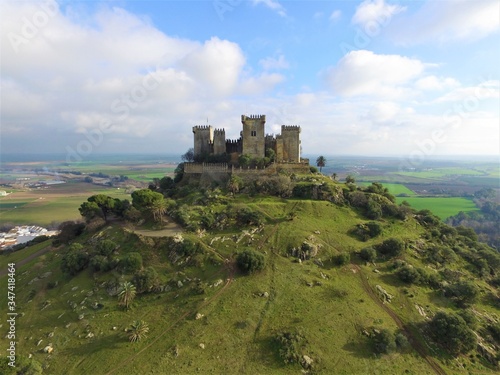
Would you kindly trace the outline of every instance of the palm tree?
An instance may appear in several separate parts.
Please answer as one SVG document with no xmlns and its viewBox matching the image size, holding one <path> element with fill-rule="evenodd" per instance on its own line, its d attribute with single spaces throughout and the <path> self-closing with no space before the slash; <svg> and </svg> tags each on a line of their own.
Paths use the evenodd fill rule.
<svg viewBox="0 0 500 375">
<path fill-rule="evenodd" d="M 167 209 L 167 201 L 164 199 L 157 199 L 152 202 L 150 206 L 151 213 L 153 214 L 154 221 L 158 221 L 162 222 L 163 220 L 163 215 L 166 213 Z"/>
<path fill-rule="evenodd" d="M 119 303 L 127 309 L 128 309 L 134 299 L 136 295 L 136 287 L 130 282 L 123 282 L 120 287 L 120 291 L 118 295 Z"/>
<path fill-rule="evenodd" d="M 320 156 L 316 159 L 316 163 L 317 165 L 320 169 L 320 174 L 322 169 L 325 166 L 327 161 L 325 157 L 324 156 Z"/>
<path fill-rule="evenodd" d="M 147 337 L 147 333 L 149 332 L 149 328 L 147 323 L 142 320 L 135 320 L 130 326 L 127 330 L 129 341 L 134 342 L 138 342 Z"/>
</svg>

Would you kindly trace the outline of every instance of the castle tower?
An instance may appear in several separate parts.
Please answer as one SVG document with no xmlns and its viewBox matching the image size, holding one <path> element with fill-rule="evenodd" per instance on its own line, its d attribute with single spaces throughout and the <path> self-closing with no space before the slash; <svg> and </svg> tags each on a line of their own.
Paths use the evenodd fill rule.
<svg viewBox="0 0 500 375">
<path fill-rule="evenodd" d="M 194 142 L 194 156 L 209 155 L 212 151 L 212 144 L 214 137 L 214 129 L 210 126 L 201 126 L 193 126 Z"/>
<path fill-rule="evenodd" d="M 283 160 L 290 162 L 300 162 L 301 157 L 300 152 L 300 145 L 301 143 L 300 138 L 300 134 L 301 130 L 300 126 L 290 126 L 282 125 L 281 130 L 281 134 L 283 141 Z"/>
<path fill-rule="evenodd" d="M 249 116 L 243 115 L 242 114 L 241 119 L 243 125 L 242 138 L 243 143 L 242 152 L 244 154 L 246 154 L 253 158 L 263 158 L 265 155 L 265 115 L 253 115 Z"/>
<path fill-rule="evenodd" d="M 215 129 L 213 135 L 213 153 L 216 155 L 222 154 L 226 153 L 226 145 L 225 130 L 223 129 Z"/>
</svg>

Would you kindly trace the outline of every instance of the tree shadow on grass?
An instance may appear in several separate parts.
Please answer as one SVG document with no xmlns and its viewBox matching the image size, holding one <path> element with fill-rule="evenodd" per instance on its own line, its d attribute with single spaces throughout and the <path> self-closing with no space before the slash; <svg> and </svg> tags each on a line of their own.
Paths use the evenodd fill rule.
<svg viewBox="0 0 500 375">
<path fill-rule="evenodd" d="M 353 357 L 360 358 L 364 359 L 373 358 L 373 349 L 370 342 L 367 340 L 358 339 L 360 340 L 351 341 L 345 344 L 341 349 L 350 353 Z"/>
<path fill-rule="evenodd" d="M 91 339 L 86 343 L 64 350 L 63 353 L 65 352 L 71 355 L 81 356 L 85 356 L 92 355 L 104 349 L 123 349 L 123 345 L 127 343 L 125 336 L 118 333 L 95 339 Z"/>
</svg>

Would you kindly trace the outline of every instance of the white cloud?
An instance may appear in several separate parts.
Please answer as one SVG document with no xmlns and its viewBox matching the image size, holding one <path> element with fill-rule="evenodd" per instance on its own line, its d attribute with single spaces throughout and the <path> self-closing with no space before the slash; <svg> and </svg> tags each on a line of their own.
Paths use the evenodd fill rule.
<svg viewBox="0 0 500 375">
<path fill-rule="evenodd" d="M 500 92 L 499 81 L 490 80 L 480 83 L 479 85 L 466 87 L 460 87 L 448 92 L 442 96 L 437 99 L 436 102 L 465 102 L 469 101 L 472 102 L 468 105 L 475 106 L 474 102 L 478 102 L 479 100 L 490 99 L 496 99 L 500 98 Z"/>
<path fill-rule="evenodd" d="M 289 64 L 284 55 L 279 55 L 277 58 L 273 57 L 268 57 L 259 61 L 259 63 L 265 71 L 266 70 L 272 70 L 287 69 L 289 68 Z"/>
<path fill-rule="evenodd" d="M 286 17 L 286 11 L 284 7 L 278 2 L 273 0 L 252 0 L 253 5 L 255 5 L 262 4 L 276 12 L 276 13 L 282 17 Z"/>
<path fill-rule="evenodd" d="M 415 82 L 415 86 L 417 89 L 427 91 L 434 90 L 438 91 L 446 89 L 453 88 L 459 86 L 459 82 L 453 78 L 446 77 L 438 77 L 431 75 L 419 79 Z"/>
<path fill-rule="evenodd" d="M 420 75 L 424 70 L 425 66 L 421 61 L 398 55 L 378 55 L 370 51 L 363 50 L 349 52 L 341 59 L 335 67 L 329 68 L 326 72 L 325 77 L 330 87 L 337 93 L 344 96 L 369 95 L 374 95 L 382 97 L 397 97 L 405 94 L 408 89 L 405 85 L 410 81 Z"/>
<path fill-rule="evenodd" d="M 341 18 L 342 12 L 340 10 L 336 10 L 332 12 L 329 18 L 329 19 L 331 22 L 335 22 Z"/>
<path fill-rule="evenodd" d="M 457 0 L 453 1 L 426 1 L 420 9 L 413 14 L 409 14 L 399 17 L 390 25 L 390 32 L 394 40 L 403 44 L 411 44 L 429 42 L 442 43 L 457 40 L 478 40 L 500 30 L 499 14 L 500 10 L 500 3 L 496 0 Z"/>
<path fill-rule="evenodd" d="M 366 27 L 375 22 L 378 24 L 386 25 L 390 21 L 393 16 L 406 10 L 406 7 L 398 5 L 392 5 L 388 4 L 383 0 L 366 0 L 356 7 L 356 11 L 352 18 L 352 23 L 355 24 L 361 25 Z"/>
</svg>

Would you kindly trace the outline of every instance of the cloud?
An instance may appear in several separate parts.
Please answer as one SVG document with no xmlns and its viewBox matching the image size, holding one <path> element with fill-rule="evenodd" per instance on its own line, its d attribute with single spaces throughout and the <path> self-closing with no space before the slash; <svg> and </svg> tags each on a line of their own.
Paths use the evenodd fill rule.
<svg viewBox="0 0 500 375">
<path fill-rule="evenodd" d="M 341 18 L 342 12 L 340 10 L 336 10 L 332 12 L 329 18 L 329 19 L 331 22 L 335 22 Z"/>
<path fill-rule="evenodd" d="M 386 25 L 390 21 L 393 16 L 406 10 L 406 7 L 398 5 L 392 5 L 388 4 L 383 0 L 366 0 L 356 7 L 355 13 L 352 18 L 352 23 L 354 24 L 361 25 L 366 27 L 375 22 L 378 24 Z"/>
<path fill-rule="evenodd" d="M 442 90 L 456 87 L 460 85 L 456 79 L 447 77 L 438 77 L 431 75 L 418 79 L 415 83 L 415 87 L 420 90 L 427 91 L 438 91 Z"/>
<path fill-rule="evenodd" d="M 468 106 L 475 106 L 474 102 L 478 102 L 479 100 L 490 99 L 496 99 L 500 98 L 500 92 L 499 81 L 490 80 L 481 83 L 475 86 L 463 87 L 459 87 L 445 94 L 437 99 L 436 102 L 470 102 Z"/>
<path fill-rule="evenodd" d="M 378 55 L 370 51 L 362 50 L 349 52 L 339 61 L 335 67 L 329 67 L 324 75 L 328 85 L 338 94 L 345 96 L 370 95 L 376 95 L 382 97 L 394 96 L 396 97 L 404 94 L 407 89 L 405 85 L 424 71 L 425 65 L 421 61 L 398 55 Z"/>
<path fill-rule="evenodd" d="M 259 63 L 265 71 L 266 70 L 271 70 L 288 69 L 289 67 L 289 63 L 284 56 L 285 55 L 279 55 L 278 58 L 270 57 L 265 58 L 260 60 Z"/>
<path fill-rule="evenodd" d="M 275 12 L 282 17 L 286 17 L 286 11 L 284 7 L 278 2 L 273 0 L 252 0 L 253 5 L 263 4 L 264 5 Z"/>
<path fill-rule="evenodd" d="M 391 36 L 396 42 L 409 45 L 427 42 L 442 43 L 450 41 L 467 40 L 477 40 L 499 31 L 500 27 L 499 19 L 500 3 L 495 0 L 457 0 L 453 1 L 426 1 L 419 10 L 412 14 L 407 14 L 398 18 L 391 24 L 390 31 Z"/>
</svg>

